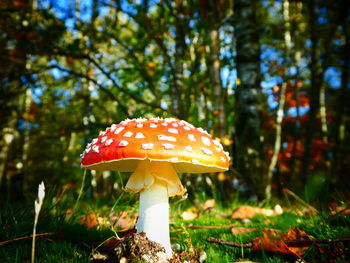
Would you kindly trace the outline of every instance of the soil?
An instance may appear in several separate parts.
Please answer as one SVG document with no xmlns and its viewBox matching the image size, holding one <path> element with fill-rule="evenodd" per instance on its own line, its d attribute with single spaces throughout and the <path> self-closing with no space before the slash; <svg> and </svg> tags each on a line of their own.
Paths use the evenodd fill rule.
<svg viewBox="0 0 350 263">
<path fill-rule="evenodd" d="M 131 233 L 120 239 L 113 238 L 106 242 L 101 249 L 101 253 L 94 253 L 88 263 L 134 263 L 138 262 L 153 263 L 181 263 L 186 262 L 191 263 L 195 263 L 199 262 L 199 252 L 196 251 L 192 253 L 181 251 L 175 252 L 171 259 L 167 259 L 164 248 L 159 244 L 153 241 L 148 240 L 144 233 Z"/>
</svg>

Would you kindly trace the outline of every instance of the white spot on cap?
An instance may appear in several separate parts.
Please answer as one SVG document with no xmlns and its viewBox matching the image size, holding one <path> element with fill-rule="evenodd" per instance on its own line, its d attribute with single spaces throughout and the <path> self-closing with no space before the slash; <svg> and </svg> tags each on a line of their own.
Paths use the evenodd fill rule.
<svg viewBox="0 0 350 263">
<path fill-rule="evenodd" d="M 215 148 L 217 152 L 221 152 L 222 151 L 222 147 L 215 146 Z"/>
<path fill-rule="evenodd" d="M 122 126 L 123 127 L 119 127 L 115 130 L 114 134 L 119 134 L 123 129 L 124 131 L 124 127 Z"/>
<path fill-rule="evenodd" d="M 152 143 L 146 143 L 142 144 L 142 149 L 146 150 L 150 150 L 153 149 L 154 144 Z"/>
<path fill-rule="evenodd" d="M 224 151 L 224 153 L 229 160 L 230 160 L 230 157 L 228 152 Z"/>
<path fill-rule="evenodd" d="M 98 153 L 99 151 L 99 147 L 97 145 L 93 145 L 95 146 L 92 146 L 92 152 L 94 152 Z"/>
<path fill-rule="evenodd" d="M 214 153 L 212 151 L 206 148 L 202 147 L 201 148 L 201 149 L 203 153 L 208 155 L 212 155 Z"/>
<path fill-rule="evenodd" d="M 165 118 L 164 121 L 167 122 L 171 122 L 178 121 L 174 118 Z"/>
<path fill-rule="evenodd" d="M 100 131 L 99 136 L 103 136 L 107 133 L 105 131 Z"/>
<path fill-rule="evenodd" d="M 158 139 L 161 140 L 169 141 L 176 142 L 176 138 L 171 136 L 161 135 L 157 135 Z"/>
<path fill-rule="evenodd" d="M 108 146 L 113 143 L 114 140 L 113 139 L 109 139 L 105 142 L 105 146 Z"/>
<path fill-rule="evenodd" d="M 129 144 L 128 141 L 124 140 L 121 140 L 118 145 L 118 146 L 123 147 L 127 146 Z"/>
<path fill-rule="evenodd" d="M 179 134 L 178 130 L 174 128 L 170 128 L 169 127 L 168 132 L 175 134 Z"/>
<path fill-rule="evenodd" d="M 220 161 L 226 162 L 226 160 L 222 155 L 220 159 L 222 160 Z"/>
<path fill-rule="evenodd" d="M 168 161 L 175 162 L 177 162 L 179 160 L 178 157 L 174 157 L 169 159 L 168 160 Z"/>
<path fill-rule="evenodd" d="M 101 138 L 101 143 L 104 143 L 108 138 L 109 137 L 105 136 Z"/>
<path fill-rule="evenodd" d="M 168 126 L 168 123 L 164 122 L 160 124 L 163 126 Z"/>
<path fill-rule="evenodd" d="M 191 130 L 191 128 L 187 126 L 182 127 L 186 130 Z"/>
<path fill-rule="evenodd" d="M 206 134 L 210 136 L 208 132 L 201 128 L 197 128 L 198 130 L 199 131 Z"/>
<path fill-rule="evenodd" d="M 141 139 L 145 138 L 144 134 L 140 132 L 139 132 L 135 135 L 135 139 Z"/>
<path fill-rule="evenodd" d="M 98 138 L 94 138 L 91 143 L 92 144 L 94 144 L 98 142 Z"/>
<path fill-rule="evenodd" d="M 85 155 L 84 151 L 81 155 L 80 153 L 80 159 L 83 159 Z"/>
<path fill-rule="evenodd" d="M 125 137 L 131 137 L 133 134 L 133 132 L 129 131 L 127 132 L 122 136 Z"/>
<path fill-rule="evenodd" d="M 188 134 L 188 136 L 189 140 L 193 142 L 196 141 L 195 136 L 192 134 Z"/>
<path fill-rule="evenodd" d="M 203 133 L 205 131 L 201 128 L 197 128 L 197 130 Z"/>
<path fill-rule="evenodd" d="M 211 142 L 211 140 L 207 137 L 201 136 L 201 138 L 203 142 L 206 146 L 210 146 Z"/>
<path fill-rule="evenodd" d="M 135 126 L 138 128 L 142 128 L 143 126 L 143 124 L 141 123 L 139 123 Z"/>
<path fill-rule="evenodd" d="M 218 139 L 216 139 L 212 141 L 214 142 L 216 151 L 221 152 L 223 150 L 223 146 L 222 145 Z"/>
<path fill-rule="evenodd" d="M 177 127 L 180 126 L 176 123 L 173 123 L 172 125 L 173 127 Z"/>
<path fill-rule="evenodd" d="M 170 150 L 174 148 L 174 145 L 169 143 L 166 143 L 162 144 L 163 146 L 166 150 Z"/>
<path fill-rule="evenodd" d="M 91 150 L 91 147 L 87 147 L 84 152 L 87 153 Z"/>
<path fill-rule="evenodd" d="M 193 150 L 191 146 L 185 146 L 185 150 L 189 152 L 193 152 Z"/>
<path fill-rule="evenodd" d="M 219 140 L 218 139 L 216 139 L 214 140 L 213 141 L 216 146 L 222 147 L 222 146 Z"/>
<path fill-rule="evenodd" d="M 127 119 L 121 122 L 121 124 L 124 124 L 122 125 L 127 124 L 133 120 Z"/>
<path fill-rule="evenodd" d="M 149 127 L 152 128 L 157 128 L 159 126 L 153 123 L 150 123 Z"/>
<path fill-rule="evenodd" d="M 192 163 L 195 164 L 199 164 L 199 161 L 195 159 L 192 159 Z"/>
</svg>

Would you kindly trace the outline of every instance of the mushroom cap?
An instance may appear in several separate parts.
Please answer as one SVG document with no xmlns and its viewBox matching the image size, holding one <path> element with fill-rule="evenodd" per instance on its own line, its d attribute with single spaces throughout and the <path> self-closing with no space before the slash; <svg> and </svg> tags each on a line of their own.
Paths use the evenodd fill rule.
<svg viewBox="0 0 350 263">
<path fill-rule="evenodd" d="M 221 143 L 217 140 L 213 140 L 211 136 L 201 128 L 197 128 L 185 121 L 172 118 L 156 118 L 146 119 L 141 118 L 137 119 L 129 119 L 113 125 L 100 133 L 98 137 L 92 140 L 81 155 L 81 163 L 83 168 L 95 170 L 114 170 L 124 172 L 134 172 L 140 160 L 160 161 L 171 162 L 176 172 L 197 173 L 202 173 L 226 171 L 229 166 L 229 157 L 228 153 L 224 151 Z"/>
</svg>

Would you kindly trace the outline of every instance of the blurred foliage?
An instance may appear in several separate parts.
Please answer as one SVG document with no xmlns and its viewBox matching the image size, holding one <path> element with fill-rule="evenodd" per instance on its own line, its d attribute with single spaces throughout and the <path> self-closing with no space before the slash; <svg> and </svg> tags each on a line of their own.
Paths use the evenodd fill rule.
<svg viewBox="0 0 350 263">
<path fill-rule="evenodd" d="M 219 137 L 232 158 L 231 169 L 226 174 L 195 176 L 183 175 L 183 183 L 190 194 L 201 189 L 210 196 L 220 199 L 232 199 L 236 191 L 254 198 L 256 190 L 265 184 L 264 176 L 244 173 L 236 168 L 236 131 L 237 107 L 236 89 L 247 80 L 237 78 L 237 51 L 235 29 L 241 23 L 235 16 L 232 0 L 215 1 L 103 1 L 97 0 L 85 1 L 5 0 L 0 3 L 0 121 L 1 136 L 0 147 L 0 184 L 2 191 L 14 199 L 21 199 L 27 191 L 33 190 L 42 179 L 49 188 L 68 189 L 79 192 L 82 175 L 79 156 L 85 145 L 103 129 L 126 118 L 159 116 L 185 119 L 194 125 L 202 127 L 215 137 Z M 349 4 L 347 0 L 313 1 L 306 5 L 303 1 L 279 1 L 256 1 L 260 38 L 259 46 L 260 52 L 261 83 L 264 99 L 259 103 L 260 139 L 262 146 L 262 175 L 266 174 L 274 149 L 277 106 L 281 95 L 286 97 L 282 126 L 281 149 L 273 175 L 272 188 L 274 194 L 279 195 L 283 186 L 302 193 L 305 184 L 314 201 L 320 195 L 336 193 L 337 197 L 347 198 L 349 183 L 350 158 L 349 105 L 349 35 L 350 27 Z M 117 197 L 123 185 L 114 172 L 92 173 L 92 183 L 95 195 L 101 197 Z M 285 31 L 291 33 L 290 50 L 286 51 Z M 284 7 L 286 2 L 290 5 L 287 29 Z M 280 94 L 282 84 L 287 84 L 286 94 Z M 322 119 L 321 111 L 325 111 L 326 119 Z M 323 192 L 311 190 L 315 186 Z M 122 175 L 125 184 L 128 175 Z M 324 98 L 319 95 L 325 90 Z"/>
</svg>

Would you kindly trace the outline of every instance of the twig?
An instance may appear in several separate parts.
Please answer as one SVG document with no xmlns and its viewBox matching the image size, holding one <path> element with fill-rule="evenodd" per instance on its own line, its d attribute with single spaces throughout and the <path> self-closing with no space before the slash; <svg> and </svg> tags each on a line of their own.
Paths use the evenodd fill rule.
<svg viewBox="0 0 350 263">
<path fill-rule="evenodd" d="M 282 241 L 289 247 L 307 247 L 313 244 L 328 244 L 344 242 L 350 242 L 350 237 L 343 237 L 345 238 L 325 239 L 304 240 L 296 240 Z M 243 248 L 253 248 L 254 243 L 253 242 L 241 243 L 230 242 L 222 239 L 218 239 L 211 237 L 210 237 L 206 239 L 207 242 L 230 246 L 232 247 Z"/>
<path fill-rule="evenodd" d="M 27 236 L 26 236 L 15 238 L 11 240 L 8 240 L 0 242 L 0 246 L 4 245 L 11 242 L 25 239 L 32 238 L 33 236 L 34 235 L 29 235 Z M 59 234 L 59 232 L 48 232 L 46 233 L 42 233 L 36 234 L 36 237 L 51 235 Z"/>
<path fill-rule="evenodd" d="M 251 248 L 253 247 L 253 243 L 252 242 L 244 243 L 240 243 L 230 242 L 222 239 L 218 239 L 211 237 L 210 237 L 206 239 L 207 242 L 214 243 L 218 244 L 225 245 L 233 247 L 242 248 Z"/>
<path fill-rule="evenodd" d="M 303 199 L 298 196 L 293 192 L 290 190 L 286 188 L 283 188 L 283 192 L 291 196 L 297 200 L 299 202 L 306 207 L 307 207 L 312 211 L 318 214 L 319 213 L 317 209 L 303 200 Z"/>
<path fill-rule="evenodd" d="M 346 237 L 344 238 L 327 239 L 323 239 L 305 240 L 298 240 L 284 241 L 285 244 L 289 247 L 302 247 L 309 246 L 313 244 L 327 244 L 343 242 L 350 242 L 350 237 Z"/>
<path fill-rule="evenodd" d="M 189 224 L 191 225 L 187 225 L 186 228 L 195 229 L 219 229 L 230 228 L 234 227 L 234 224 L 219 226 L 200 226 Z"/>
</svg>

